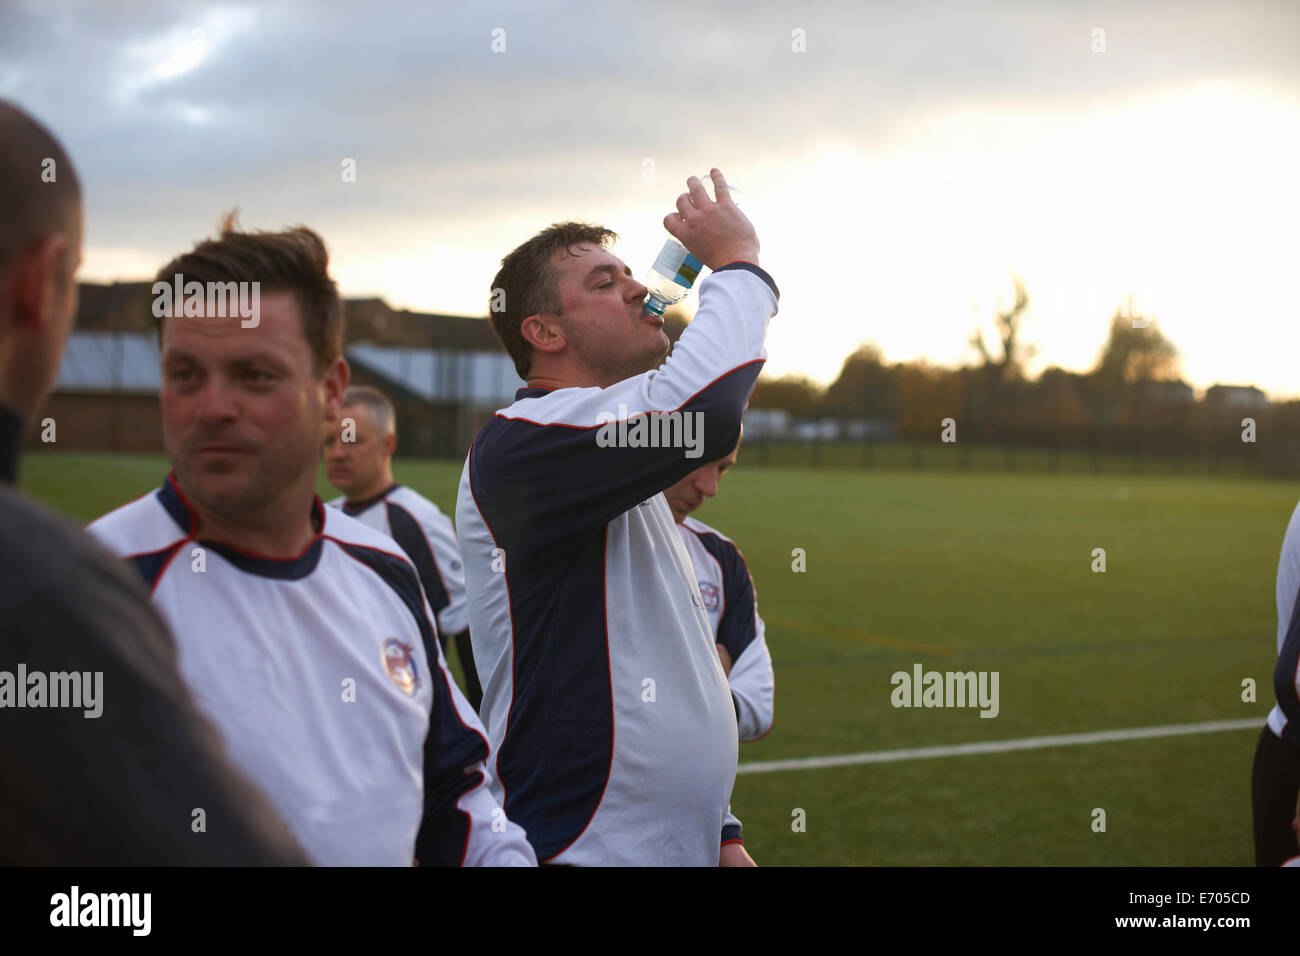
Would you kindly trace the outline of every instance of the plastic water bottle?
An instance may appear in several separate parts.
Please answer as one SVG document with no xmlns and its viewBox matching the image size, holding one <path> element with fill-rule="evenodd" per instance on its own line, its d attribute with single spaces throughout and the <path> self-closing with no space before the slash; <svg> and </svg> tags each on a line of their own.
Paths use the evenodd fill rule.
<svg viewBox="0 0 1300 956">
<path fill-rule="evenodd" d="M 645 284 L 649 289 L 643 311 L 662 316 L 667 308 L 684 298 L 688 294 L 704 267 L 680 242 L 670 237 L 665 243 L 649 272 Z M 707 189 L 713 185 L 711 177 L 707 175 L 700 177 Z M 733 186 L 727 186 L 734 200 L 740 190 Z"/>
<path fill-rule="evenodd" d="M 688 252 L 680 242 L 670 237 L 663 246 L 650 271 L 645 282 L 648 292 L 644 306 L 645 312 L 662 316 L 667 308 L 687 295 L 703 268 L 702 263 Z"/>
</svg>

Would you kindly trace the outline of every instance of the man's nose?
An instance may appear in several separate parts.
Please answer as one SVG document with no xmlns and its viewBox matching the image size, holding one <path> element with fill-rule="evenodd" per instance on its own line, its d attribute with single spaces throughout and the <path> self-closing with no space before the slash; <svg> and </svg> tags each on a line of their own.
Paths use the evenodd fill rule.
<svg viewBox="0 0 1300 956">
<path fill-rule="evenodd" d="M 718 474 L 716 468 L 710 467 L 703 470 L 696 482 L 696 489 L 706 498 L 711 498 L 716 495 L 718 484 Z"/>
<path fill-rule="evenodd" d="M 203 386 L 199 396 L 199 407 L 198 412 L 200 420 L 205 423 L 211 423 L 234 420 L 238 417 L 238 408 L 229 385 L 218 376 L 211 376 Z"/>
</svg>

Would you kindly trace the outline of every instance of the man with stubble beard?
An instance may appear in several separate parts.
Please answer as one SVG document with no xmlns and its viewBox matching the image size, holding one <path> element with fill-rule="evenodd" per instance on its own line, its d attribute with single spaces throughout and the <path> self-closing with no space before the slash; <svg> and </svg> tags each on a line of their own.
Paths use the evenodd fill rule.
<svg viewBox="0 0 1300 956">
<path fill-rule="evenodd" d="M 431 611 L 414 568 L 389 538 L 334 509 L 325 509 L 313 489 L 322 436 L 337 421 L 349 375 L 341 350 L 341 305 L 321 238 L 306 228 L 254 233 L 237 231 L 229 218 L 219 238 L 202 242 L 161 269 L 155 289 L 161 349 L 161 405 L 165 444 L 173 469 L 160 489 L 103 517 L 89 528 L 108 547 L 134 564 L 179 639 L 181 672 L 199 704 L 223 733 L 235 762 L 260 785 L 314 861 L 326 865 L 533 865 L 536 859 L 521 830 L 505 818 L 489 794 L 483 728 L 445 671 Z M 184 301 L 166 302 L 169 287 L 182 288 Z"/>
<path fill-rule="evenodd" d="M 714 273 L 701 283 L 699 311 L 669 357 L 662 318 L 644 310 L 647 290 L 606 246 L 616 236 L 604 227 L 565 222 L 546 229 L 507 255 L 493 284 L 492 321 L 527 386 L 480 431 L 468 455 L 458 495 L 457 522 L 470 605 L 470 632 L 485 696 L 481 710 L 495 753 L 494 791 L 509 816 L 524 825 L 541 861 L 561 865 L 730 865 L 744 850 L 726 838 L 724 823 L 737 763 L 737 722 L 696 579 L 662 492 L 707 461 L 727 456 L 737 443 L 743 409 L 763 363 L 767 323 L 777 310 L 777 286 L 757 264 L 758 241 L 752 224 L 732 201 L 721 173 L 714 169 L 715 202 L 694 176 L 663 226 Z M 644 430 L 693 423 L 694 447 L 608 441 L 614 419 Z"/>
</svg>

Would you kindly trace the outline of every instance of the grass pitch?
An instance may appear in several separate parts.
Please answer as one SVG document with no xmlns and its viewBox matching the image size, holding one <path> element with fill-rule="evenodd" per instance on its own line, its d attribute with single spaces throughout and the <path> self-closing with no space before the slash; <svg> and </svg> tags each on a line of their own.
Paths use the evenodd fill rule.
<svg viewBox="0 0 1300 956">
<path fill-rule="evenodd" d="M 1238 718 L 1264 719 L 1271 705 L 1276 622 L 1274 581 L 1281 538 L 1298 493 L 1292 484 L 1265 480 L 1120 474 L 953 472 L 746 467 L 745 453 L 698 517 L 737 541 L 754 575 L 776 673 L 777 724 L 767 739 L 741 747 L 741 763 Z M 745 824 L 746 844 L 759 864 L 1251 865 L 1249 774 L 1257 730 L 1239 730 L 1191 736 L 846 767 L 739 775 L 732 806 Z M 28 492 L 84 522 L 157 486 L 167 469 L 162 457 L 41 452 L 24 459 L 20 482 Z M 904 709 L 891 706 L 891 675 L 919 663 L 928 671 L 998 671 L 1000 714 L 983 720 L 976 709 Z M 398 461 L 396 476 L 452 513 L 461 462 Z M 1242 701 L 1245 678 L 1255 679 L 1256 702 Z M 1106 832 L 1091 829 L 1097 807 L 1106 811 Z M 804 549 L 806 571 L 791 570 L 795 548 Z M 1105 549 L 1106 572 L 1093 572 L 1096 548 Z"/>
</svg>

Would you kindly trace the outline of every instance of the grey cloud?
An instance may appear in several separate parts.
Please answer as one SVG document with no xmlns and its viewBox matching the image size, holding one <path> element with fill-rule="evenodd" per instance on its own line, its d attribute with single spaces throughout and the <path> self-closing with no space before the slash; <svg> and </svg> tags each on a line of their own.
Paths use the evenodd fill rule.
<svg viewBox="0 0 1300 956">
<path fill-rule="evenodd" d="M 112 221 L 115 242 L 142 244 L 209 225 L 220 207 L 255 202 L 278 211 L 329 209 L 345 217 L 491 216 L 529 206 L 542 194 L 625 189 L 639 179 L 640 161 L 686 162 L 712 142 L 757 159 L 785 156 L 803 143 L 831 136 L 869 150 L 925 110 L 968 104 L 1079 109 L 1139 92 L 1211 77 L 1255 77 L 1294 93 L 1300 73 L 1294 38 L 1300 34 L 1300 8 L 1288 3 L 1102 2 L 1074 11 L 1043 3 L 795 4 L 762 0 L 742 5 L 673 1 L 624 8 L 595 3 L 306 3 L 201 5 L 159 1 L 55 8 L 43 3 L 7 4 L 0 19 L 0 90 L 42 116 L 67 142 L 83 171 L 96 215 Z M 131 47 L 203 24 L 215 9 L 248 19 L 246 26 L 190 73 L 123 92 L 148 66 L 128 59 Z M 338 189 L 339 160 L 355 156 L 363 178 L 351 193 Z M 1093 27 L 1106 28 L 1108 53 L 1092 56 L 1087 47 Z M 790 53 L 791 29 L 807 30 L 807 54 Z M 490 52 L 490 30 L 505 28 L 508 53 Z"/>
</svg>

